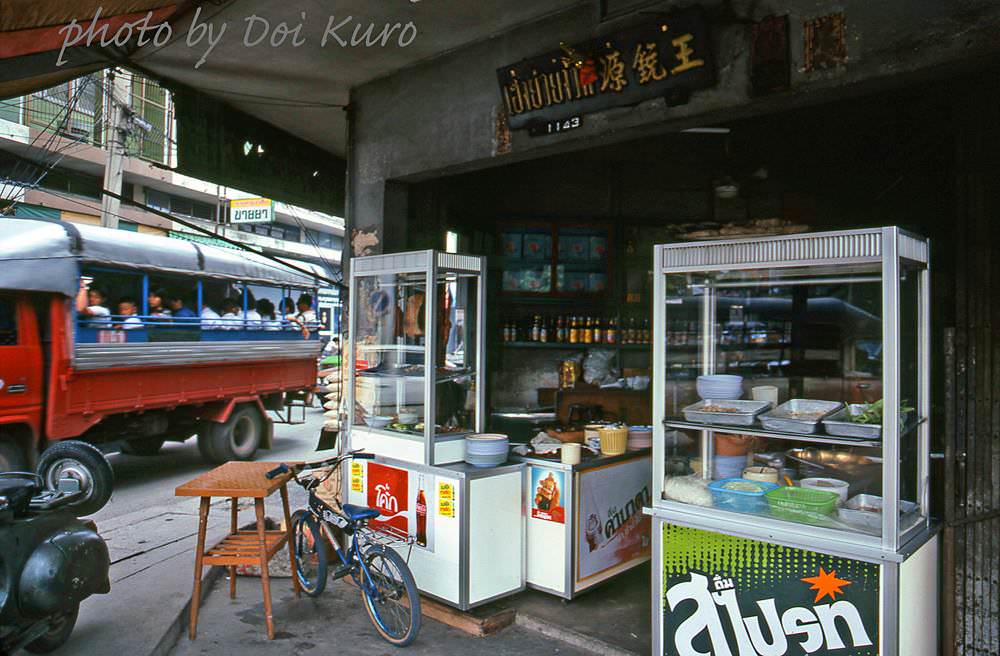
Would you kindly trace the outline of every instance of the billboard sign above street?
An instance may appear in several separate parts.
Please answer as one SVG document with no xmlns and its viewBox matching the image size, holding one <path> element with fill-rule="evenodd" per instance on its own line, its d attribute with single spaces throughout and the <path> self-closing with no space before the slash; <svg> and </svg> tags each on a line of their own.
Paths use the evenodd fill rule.
<svg viewBox="0 0 1000 656">
<path fill-rule="evenodd" d="M 250 198 L 248 199 L 234 199 L 230 201 L 230 223 L 235 224 L 262 223 L 272 223 L 275 218 L 274 200 L 263 198 Z"/>
</svg>

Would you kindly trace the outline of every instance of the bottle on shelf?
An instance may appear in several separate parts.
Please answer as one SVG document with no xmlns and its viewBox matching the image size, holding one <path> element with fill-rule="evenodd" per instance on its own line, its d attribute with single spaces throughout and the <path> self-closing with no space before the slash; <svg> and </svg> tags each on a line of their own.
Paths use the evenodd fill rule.
<svg viewBox="0 0 1000 656">
<path fill-rule="evenodd" d="M 618 340 L 618 334 L 617 321 L 616 317 L 611 317 L 605 332 L 605 343 L 612 345 L 616 344 Z"/>
<path fill-rule="evenodd" d="M 567 340 L 565 318 L 561 315 L 557 317 L 556 326 L 556 337 L 555 341 L 561 343 L 565 343 Z"/>
<path fill-rule="evenodd" d="M 591 321 L 591 317 L 587 316 L 583 322 L 582 329 L 582 342 L 586 344 L 592 343 L 592 334 L 591 330 L 592 326 Z"/>
<path fill-rule="evenodd" d="M 569 338 L 569 343 L 574 344 L 579 343 L 580 339 L 578 320 L 576 316 L 570 317 Z"/>
<path fill-rule="evenodd" d="M 541 322 L 540 315 L 535 315 L 534 318 L 531 329 L 531 334 L 530 341 L 535 342 L 540 342 Z"/>
<path fill-rule="evenodd" d="M 650 318 L 646 317 L 643 322 L 642 335 L 641 344 L 651 344 L 651 333 L 649 319 Z"/>
<path fill-rule="evenodd" d="M 539 342 L 545 343 L 549 341 L 549 330 L 548 325 L 549 321 L 546 317 L 546 319 L 542 319 L 539 332 Z"/>
<path fill-rule="evenodd" d="M 597 317 L 595 320 L 592 332 L 592 343 L 600 344 L 604 342 L 604 337 L 603 320 L 601 317 Z"/>
</svg>

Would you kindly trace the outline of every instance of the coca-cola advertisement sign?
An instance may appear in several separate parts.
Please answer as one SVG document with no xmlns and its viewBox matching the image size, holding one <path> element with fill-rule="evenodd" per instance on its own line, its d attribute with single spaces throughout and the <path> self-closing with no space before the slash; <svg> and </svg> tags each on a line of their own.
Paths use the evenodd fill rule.
<svg viewBox="0 0 1000 656">
<path fill-rule="evenodd" d="M 367 501 L 368 506 L 377 509 L 381 514 L 379 518 L 369 523 L 374 526 L 386 525 L 406 534 L 410 535 L 409 510 L 409 471 L 372 462 L 368 466 L 368 478 Z"/>
<path fill-rule="evenodd" d="M 434 508 L 435 478 L 427 474 L 407 470 L 378 463 L 372 462 L 368 464 L 366 498 L 368 506 L 379 510 L 381 516 L 369 524 L 376 528 L 380 526 L 390 527 L 394 533 L 413 536 L 415 546 L 430 551 L 434 551 L 434 519 L 429 510 Z"/>
</svg>

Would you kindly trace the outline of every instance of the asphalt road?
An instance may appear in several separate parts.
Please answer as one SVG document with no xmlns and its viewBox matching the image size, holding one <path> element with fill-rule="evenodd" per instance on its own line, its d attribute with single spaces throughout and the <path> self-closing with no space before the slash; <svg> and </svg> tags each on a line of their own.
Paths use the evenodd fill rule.
<svg viewBox="0 0 1000 656">
<path fill-rule="evenodd" d="M 109 520 L 146 508 L 167 506 L 183 502 L 182 498 L 174 497 L 174 488 L 213 467 L 201 459 L 194 437 L 183 443 L 167 443 L 158 455 L 145 457 L 116 454 L 109 457 L 115 476 L 115 491 L 110 502 L 93 517 L 99 526 Z M 275 424 L 273 449 L 258 451 L 256 459 L 270 461 L 304 460 L 313 459 L 323 421 L 322 409 L 306 409 L 306 423 L 296 425 Z"/>
<path fill-rule="evenodd" d="M 70 641 L 52 656 L 123 654 L 150 654 L 167 635 L 191 594 L 193 555 L 195 550 L 198 522 L 198 498 L 173 496 L 177 486 L 212 468 L 201 460 L 195 439 L 166 445 L 159 455 L 147 457 L 116 455 L 110 457 L 116 478 L 115 492 L 109 504 L 93 517 L 109 549 L 111 560 L 111 592 L 106 595 L 94 595 L 81 605 L 80 616 Z M 308 409 L 304 424 L 292 425 L 275 424 L 274 448 L 256 454 L 259 461 L 311 460 L 323 457 L 315 452 L 323 418 L 321 409 Z M 208 521 L 208 544 L 214 543 L 228 531 L 229 517 L 227 499 L 215 499 Z M 281 520 L 280 496 L 272 495 L 266 502 L 268 517 Z M 253 504 L 245 499 L 241 502 L 240 525 L 253 522 Z M 293 508 L 303 505 L 302 491 L 290 488 Z M 255 591 L 253 586 L 243 583 L 244 594 Z"/>
</svg>

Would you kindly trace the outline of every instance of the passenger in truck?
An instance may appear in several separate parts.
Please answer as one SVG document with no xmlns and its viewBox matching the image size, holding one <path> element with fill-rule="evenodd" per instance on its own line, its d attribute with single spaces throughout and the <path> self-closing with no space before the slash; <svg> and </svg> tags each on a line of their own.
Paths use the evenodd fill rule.
<svg viewBox="0 0 1000 656">
<path fill-rule="evenodd" d="M 260 330 L 262 327 L 262 318 L 260 314 L 256 309 L 256 302 L 252 293 L 248 289 L 247 293 L 248 309 L 240 314 L 244 322 L 244 328 L 250 330 Z"/>
<path fill-rule="evenodd" d="M 219 329 L 221 326 L 221 317 L 210 305 L 205 304 L 202 309 L 200 314 L 201 320 L 201 325 L 203 329 Z"/>
<path fill-rule="evenodd" d="M 106 295 L 103 290 L 96 286 L 92 286 L 91 282 L 85 278 L 81 278 L 79 290 L 76 299 L 76 308 L 79 316 L 92 318 L 86 325 L 97 326 L 111 322 L 110 311 L 106 305 Z"/>
<path fill-rule="evenodd" d="M 220 322 L 220 327 L 225 330 L 239 330 L 242 326 L 243 322 L 239 306 L 233 298 L 224 298 L 220 304 L 221 315 Z"/>
<path fill-rule="evenodd" d="M 116 327 L 125 330 L 139 329 L 143 327 L 143 322 L 138 316 L 137 304 L 134 298 L 130 297 L 122 297 L 119 301 L 117 307 L 117 314 L 119 319 L 115 321 Z"/>
<path fill-rule="evenodd" d="M 171 316 L 176 319 L 182 319 L 184 323 L 193 323 L 191 320 L 197 317 L 194 311 L 184 306 L 184 300 L 180 294 L 176 292 L 171 292 L 168 297 L 168 303 Z"/>
<path fill-rule="evenodd" d="M 298 314 L 296 315 L 300 322 L 306 326 L 308 326 L 316 322 L 316 315 L 312 307 L 313 300 L 311 295 L 307 294 L 302 294 L 299 298 L 297 304 Z"/>
<path fill-rule="evenodd" d="M 157 289 L 149 292 L 147 299 L 148 301 L 148 316 L 156 318 L 167 318 L 171 316 L 170 310 L 165 307 L 166 300 L 168 296 L 167 292 L 162 289 Z"/>
<path fill-rule="evenodd" d="M 261 318 L 261 324 L 264 330 L 272 331 L 281 330 L 282 324 L 280 320 L 276 316 L 274 304 L 268 299 L 264 298 L 257 301 L 255 306 L 257 312 Z"/>
</svg>

